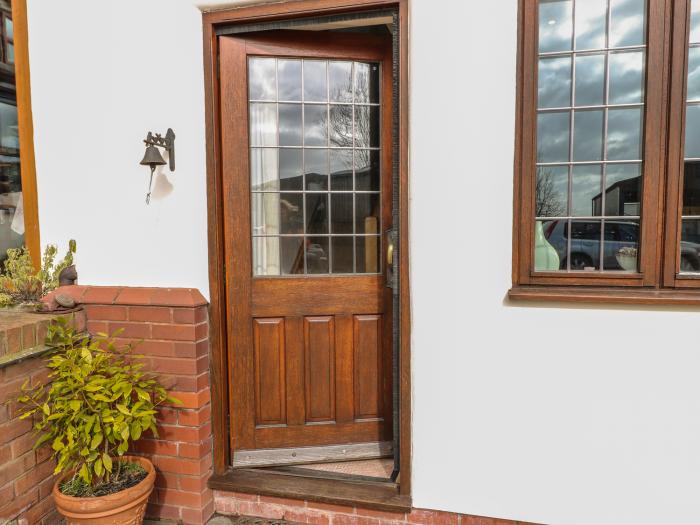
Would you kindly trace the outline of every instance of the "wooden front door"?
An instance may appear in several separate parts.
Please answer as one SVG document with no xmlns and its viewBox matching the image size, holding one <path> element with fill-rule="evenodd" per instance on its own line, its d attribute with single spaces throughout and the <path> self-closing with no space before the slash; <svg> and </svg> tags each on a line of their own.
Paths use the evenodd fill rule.
<svg viewBox="0 0 700 525">
<path fill-rule="evenodd" d="M 391 389 L 391 290 L 386 287 L 388 232 L 392 227 L 391 170 L 391 42 L 388 35 L 283 31 L 220 38 L 221 165 L 223 180 L 227 290 L 231 443 L 235 466 L 312 461 L 332 457 L 365 457 L 369 454 L 387 455 L 392 430 Z M 313 449 L 299 447 L 325 447 L 320 457 Z M 279 449 L 265 455 L 259 449 Z"/>
</svg>

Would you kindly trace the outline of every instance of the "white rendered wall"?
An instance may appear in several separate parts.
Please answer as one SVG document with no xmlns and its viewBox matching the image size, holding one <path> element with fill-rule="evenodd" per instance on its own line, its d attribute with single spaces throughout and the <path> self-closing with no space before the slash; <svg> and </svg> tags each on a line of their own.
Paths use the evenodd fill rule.
<svg viewBox="0 0 700 525">
<path fill-rule="evenodd" d="M 413 0 L 411 11 L 411 235 L 413 326 L 413 494 L 415 506 L 559 525 L 630 525 L 696 523 L 700 512 L 700 347 L 695 336 L 698 314 L 691 310 L 512 305 L 504 299 L 510 283 L 517 1 Z M 86 283 L 194 287 L 207 292 L 206 213 L 200 15 L 189 0 L 29 0 L 30 44 L 42 241 L 63 243 L 70 235 L 78 239 L 81 280 Z M 170 125 L 177 134 L 177 172 L 168 175 L 173 192 L 144 206 L 146 170 L 138 166 L 143 150 L 140 141 L 148 129 L 164 131 Z M 200 5 L 227 2 L 201 0 Z"/>
<path fill-rule="evenodd" d="M 63 247 L 72 236 L 78 243 L 77 260 L 80 282 L 99 285 L 119 285 L 197 288 L 208 295 L 205 148 L 201 13 L 189 0 L 28 0 L 30 55 L 41 239 L 43 244 L 56 243 Z M 138 165 L 145 151 L 142 141 L 149 130 L 164 133 L 171 126 L 176 134 L 176 172 L 161 168 L 150 207 L 145 205 L 149 169 Z"/>
</svg>

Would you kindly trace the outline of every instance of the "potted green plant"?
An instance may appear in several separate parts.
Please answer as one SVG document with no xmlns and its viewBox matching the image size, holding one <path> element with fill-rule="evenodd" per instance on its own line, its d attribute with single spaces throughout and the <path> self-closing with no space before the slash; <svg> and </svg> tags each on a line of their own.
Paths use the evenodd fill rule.
<svg viewBox="0 0 700 525">
<path fill-rule="evenodd" d="M 131 445 L 149 431 L 156 435 L 156 407 L 163 402 L 175 402 L 155 378 L 142 370 L 141 356 L 134 355 L 131 346 L 117 347 L 113 337 L 101 334 L 93 338 L 76 332 L 66 319 L 59 318 L 48 330 L 47 344 L 54 348 L 49 356 L 47 365 L 50 371 L 48 384 L 31 387 L 25 384 L 18 399 L 22 418 L 34 418 L 34 428 L 39 436 L 34 446 L 51 445 L 56 463 L 55 474 L 61 474 L 54 485 L 53 494 L 58 511 L 65 517 L 68 525 L 90 523 L 137 524 L 142 522 L 148 498 L 153 489 L 156 474 L 152 463 L 146 458 L 126 455 Z"/>
<path fill-rule="evenodd" d="M 24 247 L 7 250 L 7 257 L 4 262 L 3 270 L 0 274 L 0 307 L 12 307 L 24 310 L 40 310 L 43 306 L 40 299 L 59 286 L 59 277 L 63 271 L 70 269 L 74 270 L 73 263 L 76 246 L 75 240 L 70 240 L 68 249 L 64 257 L 59 261 L 55 261 L 58 250 L 57 245 L 47 245 L 44 251 L 40 270 L 36 269 L 28 248 Z"/>
</svg>

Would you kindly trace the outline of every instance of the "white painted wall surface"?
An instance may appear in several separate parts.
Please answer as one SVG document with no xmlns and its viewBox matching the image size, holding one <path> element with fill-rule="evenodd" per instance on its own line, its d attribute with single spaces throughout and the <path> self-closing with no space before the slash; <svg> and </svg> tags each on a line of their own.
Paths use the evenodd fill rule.
<svg viewBox="0 0 700 525">
<path fill-rule="evenodd" d="M 93 284 L 198 288 L 208 294 L 203 67 L 202 63 L 201 12 L 188 0 L 96 0 L 29 0 L 28 5 L 32 94 L 42 244 L 57 243 L 64 247 L 71 236 L 78 241 L 77 263 L 81 282 Z M 176 172 L 160 168 L 151 206 L 145 206 L 149 168 L 138 165 L 145 151 L 142 141 L 149 130 L 164 133 L 171 126 L 176 134 Z"/>
<path fill-rule="evenodd" d="M 411 11 L 411 234 L 413 325 L 413 493 L 415 506 L 559 525 L 630 525 L 694 523 L 700 519 L 700 351 L 694 336 L 698 314 L 692 310 L 512 305 L 504 299 L 510 280 L 517 1 L 413 0 Z M 162 286 L 193 286 L 207 292 L 206 213 L 200 16 L 190 0 L 53 1 L 29 0 L 30 43 L 42 241 L 64 243 L 70 235 L 78 239 L 81 280 L 86 283 Z M 146 170 L 137 165 L 143 151 L 140 141 L 148 129 L 164 130 L 170 125 L 177 134 L 177 172 L 166 173 L 174 191 L 144 206 Z"/>
</svg>

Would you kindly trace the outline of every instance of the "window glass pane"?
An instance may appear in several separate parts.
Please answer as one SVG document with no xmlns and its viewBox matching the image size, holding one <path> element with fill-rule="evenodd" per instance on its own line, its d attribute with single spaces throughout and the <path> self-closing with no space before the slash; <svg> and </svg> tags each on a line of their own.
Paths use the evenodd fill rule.
<svg viewBox="0 0 700 525">
<path fill-rule="evenodd" d="M 280 274 L 279 237 L 254 237 L 252 244 L 253 268 L 254 275 L 265 276 L 272 276 Z"/>
<path fill-rule="evenodd" d="M 277 105 L 272 103 L 252 103 L 250 106 L 250 140 L 251 146 L 277 146 Z"/>
<path fill-rule="evenodd" d="M 337 102 L 353 102 L 352 66 L 352 62 L 341 62 L 331 61 L 329 64 L 329 83 L 330 100 Z"/>
<path fill-rule="evenodd" d="M 540 53 L 570 50 L 572 45 L 572 0 L 541 0 L 539 6 L 539 49 Z"/>
<path fill-rule="evenodd" d="M 606 168 L 605 183 L 605 216 L 639 216 L 641 211 L 642 174 L 641 169 L 641 164 L 608 164 Z"/>
<path fill-rule="evenodd" d="M 607 0 L 590 0 L 582 1 L 580 0 L 575 3 L 575 26 L 576 39 L 575 46 L 577 50 L 590 49 L 601 49 L 605 48 L 606 23 L 607 15 Z"/>
<path fill-rule="evenodd" d="M 303 83 L 304 101 L 311 102 L 326 102 L 328 99 L 327 76 L 327 61 L 303 60 Z"/>
<path fill-rule="evenodd" d="M 279 166 L 280 182 L 279 180 L 280 189 L 290 191 L 303 189 L 303 156 L 302 149 L 279 149 Z"/>
<path fill-rule="evenodd" d="M 307 272 L 310 274 L 325 274 L 329 273 L 329 237 L 308 237 L 306 240 L 306 256 Z"/>
<path fill-rule="evenodd" d="M 278 108 L 279 114 L 279 146 L 302 146 L 302 108 L 301 104 L 279 104 Z"/>
<path fill-rule="evenodd" d="M 376 150 L 362 150 L 356 149 L 354 152 L 355 186 L 356 191 L 379 191 L 380 187 L 380 152 Z"/>
<path fill-rule="evenodd" d="M 538 107 L 543 108 L 567 107 L 571 105 L 571 57 L 556 57 L 554 58 L 543 58 L 539 60 L 538 81 Z"/>
<path fill-rule="evenodd" d="M 251 187 L 252 191 L 274 191 L 279 189 L 278 171 L 277 150 L 269 148 L 251 148 L 250 162 L 251 164 Z"/>
<path fill-rule="evenodd" d="M 604 269 L 609 270 L 633 272 L 638 271 L 639 233 L 639 221 L 633 220 L 607 220 L 604 225 L 604 248 L 603 261 Z"/>
<path fill-rule="evenodd" d="M 286 275 L 295 274 L 304 274 L 304 250 L 303 252 L 304 241 L 304 237 L 280 237 L 280 255 L 281 273 Z"/>
<path fill-rule="evenodd" d="M 13 28 L 13 23 L 12 19 L 7 16 L 5 18 L 5 35 L 9 41 L 14 39 Z"/>
<path fill-rule="evenodd" d="M 380 266 L 380 259 L 381 237 L 368 235 L 369 236 L 360 236 L 355 238 L 356 242 L 355 250 L 356 256 L 356 273 L 378 273 Z"/>
<path fill-rule="evenodd" d="M 277 193 L 264 193 L 260 194 L 253 194 L 251 203 L 252 211 L 252 221 L 253 235 L 274 235 L 280 233 L 280 195 Z"/>
<path fill-rule="evenodd" d="M 304 105 L 304 146 L 328 146 L 328 105 Z"/>
<path fill-rule="evenodd" d="M 690 13 L 690 22 L 689 43 L 700 43 L 700 0 L 691 0 L 690 5 L 691 12 Z"/>
<path fill-rule="evenodd" d="M 352 193 L 333 193 L 331 196 L 331 233 L 340 234 L 353 234 L 353 212 L 354 206 Z"/>
<path fill-rule="evenodd" d="M 379 226 L 380 204 L 379 194 L 373 194 L 359 193 L 355 195 L 355 205 L 356 233 L 361 234 L 375 234 L 380 233 Z"/>
<path fill-rule="evenodd" d="M 644 52 L 639 51 L 637 52 L 625 52 L 611 53 L 610 57 L 609 104 L 625 104 L 640 103 L 643 101 L 644 83 Z"/>
<path fill-rule="evenodd" d="M 610 22 L 609 47 L 613 47 L 632 46 L 644 44 L 645 40 L 646 18 L 646 0 L 610 0 Z"/>
<path fill-rule="evenodd" d="M 304 153 L 305 175 L 305 189 L 308 191 L 324 191 L 328 189 L 329 158 L 327 149 L 306 149 Z"/>
<path fill-rule="evenodd" d="M 700 272 L 700 219 L 683 219 L 681 229 L 681 236 L 680 257 L 679 270 L 683 273 Z"/>
<path fill-rule="evenodd" d="M 6 54 L 6 59 L 7 63 L 12 64 L 14 64 L 15 60 L 14 45 L 10 43 L 9 42 L 6 46 L 7 56 Z"/>
<path fill-rule="evenodd" d="M 302 97 L 302 69 L 301 60 L 290 60 L 278 59 L 278 79 L 279 101 L 301 101 Z"/>
<path fill-rule="evenodd" d="M 538 114 L 537 139 L 537 162 L 567 162 L 569 158 L 570 112 L 549 112 Z"/>
<path fill-rule="evenodd" d="M 573 167 L 572 178 L 572 208 L 571 215 L 577 217 L 600 216 L 602 209 L 602 199 L 601 195 L 602 177 L 602 165 L 577 165 Z"/>
<path fill-rule="evenodd" d="M 354 239 L 351 235 L 344 237 L 331 237 L 332 259 L 332 273 L 353 273 L 354 253 Z"/>
<path fill-rule="evenodd" d="M 684 169 L 683 196 L 683 202 L 682 215 L 687 216 L 696 216 L 700 217 L 700 161 L 686 161 Z"/>
<path fill-rule="evenodd" d="M 329 135 L 331 147 L 340 147 L 353 148 L 353 106 L 348 104 L 330 105 L 329 116 Z"/>
<path fill-rule="evenodd" d="M 576 98 L 575 103 L 576 106 L 585 106 L 600 105 L 604 103 L 605 71 L 605 55 L 601 54 L 595 54 L 591 55 L 578 55 L 575 59 L 576 78 L 575 87 Z"/>
<path fill-rule="evenodd" d="M 607 160 L 641 160 L 642 122 L 643 111 L 639 108 L 630 108 L 628 109 L 610 109 L 608 113 L 607 152 Z"/>
<path fill-rule="evenodd" d="M 602 221 L 596 220 L 573 220 L 571 224 L 570 254 L 569 261 L 570 270 L 575 271 L 593 271 L 600 269 L 601 239 L 601 233 Z"/>
<path fill-rule="evenodd" d="M 687 100 L 700 100 L 700 47 L 694 47 L 689 49 L 688 64 L 688 72 L 687 95 Z"/>
<path fill-rule="evenodd" d="M 537 177 L 535 193 L 536 194 L 535 203 L 536 207 L 535 211 L 536 217 L 558 217 L 567 215 L 569 171 L 568 166 L 542 166 L 537 168 Z"/>
<path fill-rule="evenodd" d="M 279 198 L 280 234 L 304 234 L 303 204 L 303 195 L 300 193 L 280 193 Z"/>
<path fill-rule="evenodd" d="M 275 101 L 277 96 L 276 91 L 276 60 L 273 58 L 251 58 L 249 61 L 248 76 L 249 74 L 249 96 L 250 100 L 258 100 Z"/>
<path fill-rule="evenodd" d="M 379 65 L 366 63 L 355 62 L 355 83 L 354 90 L 356 103 L 379 103 Z"/>
<path fill-rule="evenodd" d="M 331 191 L 353 191 L 353 150 L 330 150 L 330 164 L 331 186 Z"/>
<path fill-rule="evenodd" d="M 355 148 L 379 147 L 379 107 L 375 106 L 355 106 Z"/>
<path fill-rule="evenodd" d="M 328 234 L 328 193 L 309 193 L 305 195 L 306 201 L 306 232 L 314 234 Z"/>
<path fill-rule="evenodd" d="M 604 112 L 601 110 L 590 110 L 586 111 L 574 111 L 573 161 L 591 161 L 602 160 L 603 156 L 603 120 Z"/>
</svg>

